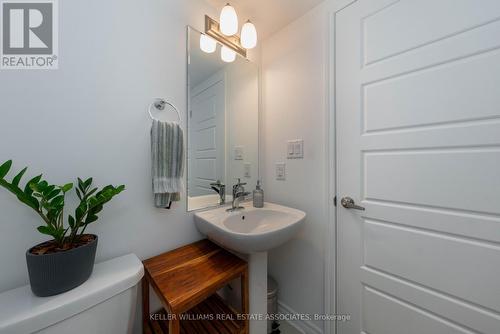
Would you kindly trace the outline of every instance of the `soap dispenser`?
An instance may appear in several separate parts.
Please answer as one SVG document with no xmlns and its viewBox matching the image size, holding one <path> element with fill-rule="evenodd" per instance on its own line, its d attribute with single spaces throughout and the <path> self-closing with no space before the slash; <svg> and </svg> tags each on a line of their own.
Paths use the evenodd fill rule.
<svg viewBox="0 0 500 334">
<path fill-rule="evenodd" d="M 256 188 L 253 192 L 253 206 L 256 208 L 263 208 L 264 206 L 264 192 L 262 188 L 261 187 L 259 179 L 257 182 Z"/>
</svg>

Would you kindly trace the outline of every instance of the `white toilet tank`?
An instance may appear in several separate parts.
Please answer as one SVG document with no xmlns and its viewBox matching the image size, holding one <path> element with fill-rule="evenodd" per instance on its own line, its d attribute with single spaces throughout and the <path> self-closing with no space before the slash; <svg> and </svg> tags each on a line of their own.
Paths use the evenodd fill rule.
<svg viewBox="0 0 500 334">
<path fill-rule="evenodd" d="M 132 333 L 138 301 L 137 296 L 138 284 L 143 276 L 144 270 L 141 262 L 133 253 L 101 263 L 96 264 L 92 276 L 82 285 L 68 292 L 54 296 L 41 298 L 33 295 L 29 286 L 26 286 L 5 292 L 0 294 L 0 334 L 90 334 L 128 334 Z"/>
</svg>

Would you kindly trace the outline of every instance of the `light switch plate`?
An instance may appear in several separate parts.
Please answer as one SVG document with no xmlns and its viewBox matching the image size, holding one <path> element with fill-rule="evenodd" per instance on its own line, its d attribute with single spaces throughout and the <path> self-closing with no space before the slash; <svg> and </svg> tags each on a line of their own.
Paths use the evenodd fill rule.
<svg viewBox="0 0 500 334">
<path fill-rule="evenodd" d="M 276 180 L 286 180 L 286 164 L 284 163 L 276 163 Z"/>
<path fill-rule="evenodd" d="M 243 160 L 244 158 L 244 150 L 242 146 L 235 146 L 234 149 L 234 160 Z"/>
<path fill-rule="evenodd" d="M 301 139 L 297 139 L 295 140 L 291 140 L 287 142 L 287 158 L 290 159 L 303 159 L 304 155 L 304 141 Z"/>
<path fill-rule="evenodd" d="M 301 139 L 297 140 L 296 140 L 294 144 L 294 157 L 297 159 L 303 159 L 304 155 L 304 141 Z"/>
<path fill-rule="evenodd" d="M 287 144 L 287 158 L 290 159 L 294 159 L 295 152 L 294 150 L 295 148 L 294 141 L 288 141 Z"/>
<path fill-rule="evenodd" d="M 244 177 L 249 178 L 251 178 L 251 164 L 249 163 L 245 163 L 244 166 Z"/>
</svg>

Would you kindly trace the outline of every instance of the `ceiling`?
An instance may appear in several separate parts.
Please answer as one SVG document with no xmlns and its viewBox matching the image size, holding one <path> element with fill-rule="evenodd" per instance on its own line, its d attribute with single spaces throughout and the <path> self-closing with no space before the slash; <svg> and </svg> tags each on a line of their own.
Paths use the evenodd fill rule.
<svg viewBox="0 0 500 334">
<path fill-rule="evenodd" d="M 229 0 L 205 0 L 210 4 L 220 10 L 228 1 L 236 9 L 240 22 L 240 26 L 248 19 L 252 20 L 256 26 L 260 39 L 264 39 L 273 33 L 279 30 L 305 13 L 323 1 L 324 0 Z"/>
</svg>

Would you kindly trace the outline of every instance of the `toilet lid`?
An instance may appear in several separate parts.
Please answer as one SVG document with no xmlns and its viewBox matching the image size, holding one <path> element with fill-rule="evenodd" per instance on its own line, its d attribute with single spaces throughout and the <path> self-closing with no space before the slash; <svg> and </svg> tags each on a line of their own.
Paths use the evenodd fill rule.
<svg viewBox="0 0 500 334">
<path fill-rule="evenodd" d="M 4 292 L 0 294 L 0 333 L 17 334 L 23 334 L 35 332 L 71 317 L 104 301 L 136 285 L 141 279 L 144 273 L 142 262 L 134 254 L 130 254 L 101 263 L 95 265 L 92 276 L 84 284 L 74 289 L 59 295 L 48 297 L 37 297 L 31 291 L 29 285 Z"/>
</svg>

